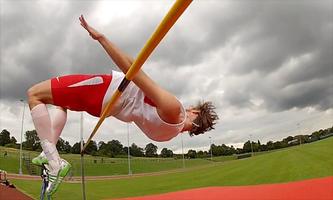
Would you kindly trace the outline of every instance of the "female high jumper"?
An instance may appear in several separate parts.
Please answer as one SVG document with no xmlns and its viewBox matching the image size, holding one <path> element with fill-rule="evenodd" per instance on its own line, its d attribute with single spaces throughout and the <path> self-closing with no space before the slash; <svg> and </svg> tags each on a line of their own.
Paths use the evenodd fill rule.
<svg viewBox="0 0 333 200">
<path fill-rule="evenodd" d="M 60 157 L 56 148 L 56 144 L 60 136 L 67 119 L 67 109 L 74 111 L 85 111 L 94 116 L 100 117 L 101 113 L 109 100 L 133 62 L 133 58 L 130 57 L 118 48 L 103 35 L 90 26 L 81 14 L 79 19 L 83 28 L 87 30 L 91 37 L 95 40 L 99 42 L 114 62 L 122 72 L 112 71 L 112 74 L 86 75 L 70 75 L 53 78 L 39 83 L 33 86 L 27 91 L 28 101 L 33 122 L 40 140 L 43 151 L 39 156 L 33 159 L 33 163 L 37 165 L 45 164 L 48 169 L 49 179 L 49 184 L 46 191 L 48 195 L 54 194 L 62 180 L 67 174 L 71 167 L 69 163 Z M 199 102 L 196 106 L 185 109 L 179 101 L 174 95 L 162 88 L 157 84 L 141 70 L 140 70 L 129 85 L 108 115 L 125 122 L 129 122 L 133 121 L 142 131 L 146 136 L 155 141 L 167 141 L 175 137 L 182 132 L 188 131 L 191 136 L 201 134 L 214 128 L 215 123 L 218 118 L 215 108 L 211 102 Z M 50 118 L 46 104 L 51 104 L 57 106 L 56 112 L 53 118 Z"/>
</svg>

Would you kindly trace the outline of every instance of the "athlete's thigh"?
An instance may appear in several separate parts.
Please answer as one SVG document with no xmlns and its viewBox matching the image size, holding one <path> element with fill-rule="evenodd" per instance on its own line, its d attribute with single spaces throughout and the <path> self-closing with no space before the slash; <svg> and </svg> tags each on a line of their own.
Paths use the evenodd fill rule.
<svg viewBox="0 0 333 200">
<path fill-rule="evenodd" d="M 31 88 L 29 89 L 33 96 L 39 100 L 40 101 L 46 104 L 53 104 L 53 100 L 51 86 L 51 80 L 47 80 L 36 84 Z"/>
</svg>

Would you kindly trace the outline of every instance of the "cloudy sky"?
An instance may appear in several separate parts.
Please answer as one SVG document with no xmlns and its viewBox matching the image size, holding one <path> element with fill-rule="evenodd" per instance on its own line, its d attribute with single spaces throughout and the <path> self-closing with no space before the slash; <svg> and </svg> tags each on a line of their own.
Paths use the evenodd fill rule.
<svg viewBox="0 0 333 200">
<path fill-rule="evenodd" d="M 145 64 L 143 68 L 156 82 L 173 93 L 187 106 L 194 104 L 200 100 L 208 100 L 215 103 L 220 119 L 214 131 L 195 137 L 183 136 L 185 150 L 190 149 L 208 149 L 211 137 L 212 143 L 233 145 L 239 147 L 250 138 L 263 142 L 279 140 L 289 135 L 308 134 L 315 130 L 332 127 L 333 120 L 333 0 L 316 0 L 256 0 L 252 1 L 240 0 L 197 0 L 192 3 Z M 80 0 L 72 1 L 38 0 L 1 0 L 0 25 L 1 61 L 0 76 L 0 129 L 6 129 L 19 140 L 20 136 L 22 115 L 24 106 L 20 99 L 26 100 L 26 90 L 35 83 L 58 75 L 85 73 L 109 73 L 111 69 L 118 69 L 97 42 L 91 39 L 87 33 L 80 25 L 78 18 L 82 13 L 91 25 L 104 34 L 126 52 L 135 57 L 174 1 L 170 0 L 122 0 L 94 1 Z M 134 142 L 143 147 L 151 141 L 132 124 L 128 125 L 113 118 L 108 118 L 104 123 L 94 139 L 98 141 L 120 140 L 123 144 L 127 144 L 127 127 L 130 133 L 130 143 Z M 61 137 L 72 144 L 80 139 L 80 113 L 69 112 L 68 121 Z M 160 148 L 166 147 L 180 153 L 181 147 L 181 135 L 168 142 L 163 143 L 153 142 Z M 98 120 L 84 113 L 84 137 L 87 138 Z M 29 111 L 26 106 L 24 117 L 24 130 L 34 130 Z M 51 114 L 54 108 L 50 106 Z"/>
</svg>

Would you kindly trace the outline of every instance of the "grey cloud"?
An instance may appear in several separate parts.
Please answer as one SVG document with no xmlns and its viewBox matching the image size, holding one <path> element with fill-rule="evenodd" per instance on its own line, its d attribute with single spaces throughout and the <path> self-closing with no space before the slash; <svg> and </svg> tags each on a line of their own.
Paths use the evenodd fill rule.
<svg viewBox="0 0 333 200">
<path fill-rule="evenodd" d="M 299 84 L 289 86 L 280 90 L 276 90 L 276 92 L 271 92 L 272 96 L 266 96 L 266 100 L 267 106 L 275 110 L 287 110 L 296 107 L 301 108 L 311 106 L 326 110 L 332 107 L 333 105 L 332 97 L 333 93 L 331 88 L 327 85 L 328 83 L 326 79 L 315 80 L 306 82 Z M 333 75 L 329 78 L 332 79 Z"/>
<path fill-rule="evenodd" d="M 332 51 L 333 47 L 332 10 L 331 2 L 296 1 L 284 2 L 269 1 L 265 3 L 259 1 L 258 4 L 250 3 L 251 12 L 257 13 L 251 18 L 243 20 L 248 22 L 234 34 L 239 36 L 235 40 L 233 45 L 239 45 L 243 48 L 246 55 L 245 59 L 241 59 L 228 69 L 227 76 L 237 76 L 237 84 L 233 84 L 225 87 L 225 95 L 223 100 L 230 105 L 241 107 L 251 107 L 251 97 L 263 99 L 265 108 L 274 111 L 287 110 L 293 108 L 302 108 L 310 106 L 325 110 L 332 107 L 332 81 L 333 67 Z M 292 66 L 287 66 L 288 70 L 280 70 L 290 61 L 301 62 Z M 249 6 L 245 2 L 240 2 L 240 6 Z M 302 59 L 308 55 L 310 59 Z"/>
<path fill-rule="evenodd" d="M 59 7 L 64 7 L 67 11 L 59 14 L 58 10 L 43 12 L 43 5 L 39 3 L 35 3 L 28 1 L 15 1 L 11 2 L 6 2 L 3 4 L 7 9 L 12 8 L 7 12 L 1 13 L 1 69 L 0 73 L 1 79 L 0 81 L 1 85 L 0 90 L 1 98 L 9 99 L 16 98 L 24 98 L 26 90 L 35 83 L 49 78 L 58 74 L 61 68 L 57 67 L 61 65 L 62 61 L 61 58 L 57 60 L 53 59 L 56 54 L 63 50 L 62 48 L 66 40 L 66 33 L 70 31 L 72 22 L 69 14 L 73 12 L 77 12 L 91 5 L 91 3 L 85 2 L 82 7 L 75 3 L 71 4 L 64 2 L 60 3 Z M 68 59 L 66 57 L 62 59 Z"/>
</svg>

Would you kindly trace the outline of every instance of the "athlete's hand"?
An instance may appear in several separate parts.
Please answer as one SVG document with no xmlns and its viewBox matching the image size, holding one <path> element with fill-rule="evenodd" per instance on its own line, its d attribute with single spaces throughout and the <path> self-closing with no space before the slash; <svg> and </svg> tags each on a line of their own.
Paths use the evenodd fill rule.
<svg viewBox="0 0 333 200">
<path fill-rule="evenodd" d="M 103 37 L 103 34 L 100 33 L 96 30 L 90 26 L 88 24 L 85 20 L 82 14 L 79 18 L 80 22 L 81 22 L 81 26 L 87 30 L 92 38 L 96 40 L 101 39 L 99 38 Z"/>
</svg>

